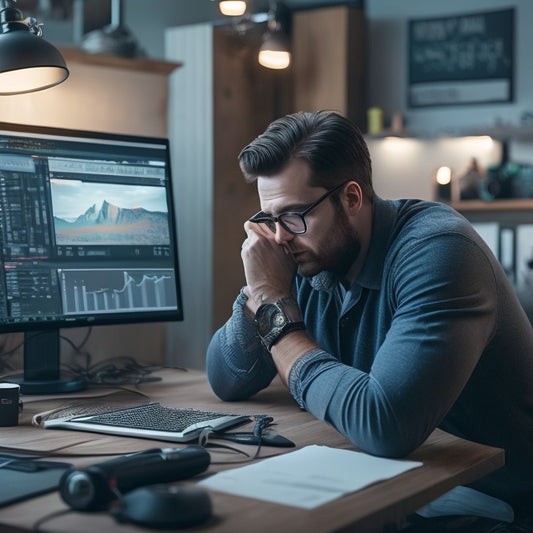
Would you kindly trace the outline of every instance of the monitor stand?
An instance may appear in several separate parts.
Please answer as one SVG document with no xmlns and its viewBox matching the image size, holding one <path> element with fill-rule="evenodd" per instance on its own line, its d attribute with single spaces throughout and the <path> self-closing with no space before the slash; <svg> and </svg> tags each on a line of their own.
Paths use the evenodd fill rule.
<svg viewBox="0 0 533 533">
<path fill-rule="evenodd" d="M 31 395 L 67 393 L 83 390 L 87 387 L 87 383 L 82 379 L 70 378 L 61 378 L 60 365 L 60 338 L 59 329 L 28 331 L 24 333 L 24 375 L 22 379 L 13 380 L 20 384 L 22 394 Z"/>
</svg>

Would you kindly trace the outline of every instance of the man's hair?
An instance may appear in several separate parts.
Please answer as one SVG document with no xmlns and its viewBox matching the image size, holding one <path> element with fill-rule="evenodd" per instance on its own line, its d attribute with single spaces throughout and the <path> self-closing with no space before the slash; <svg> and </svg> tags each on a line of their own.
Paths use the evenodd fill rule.
<svg viewBox="0 0 533 533">
<path fill-rule="evenodd" d="M 260 176 L 270 176 L 281 172 L 291 160 L 298 159 L 307 162 L 311 171 L 310 186 L 320 186 L 328 189 L 346 180 L 356 181 L 361 187 L 365 196 L 372 201 L 373 195 L 371 161 L 367 146 L 361 133 L 355 124 L 336 112 L 320 111 L 314 112 L 300 112 L 282 117 L 272 122 L 265 131 L 244 148 L 238 156 L 240 167 L 247 182 L 252 184 Z"/>
</svg>

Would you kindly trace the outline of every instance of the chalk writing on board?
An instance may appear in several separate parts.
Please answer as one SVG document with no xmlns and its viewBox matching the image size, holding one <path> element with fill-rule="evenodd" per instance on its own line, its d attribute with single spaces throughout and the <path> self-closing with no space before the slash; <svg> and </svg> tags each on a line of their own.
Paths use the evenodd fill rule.
<svg viewBox="0 0 533 533">
<path fill-rule="evenodd" d="M 468 14 L 450 17 L 409 21 L 409 96 L 411 105 L 429 105 L 497 101 L 508 101 L 512 99 L 513 60 L 514 52 L 514 8 L 498 11 Z"/>
</svg>

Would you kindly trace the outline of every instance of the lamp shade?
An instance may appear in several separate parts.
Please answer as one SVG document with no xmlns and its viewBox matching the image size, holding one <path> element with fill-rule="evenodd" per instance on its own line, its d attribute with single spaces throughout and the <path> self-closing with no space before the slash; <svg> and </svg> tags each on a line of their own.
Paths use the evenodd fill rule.
<svg viewBox="0 0 533 533">
<path fill-rule="evenodd" d="M 62 56 L 55 47 L 40 37 L 30 32 L 28 27 L 22 22 L 10 22 L 2 24 L 0 36 L 0 95 L 14 95 L 46 89 L 62 82 L 70 75 Z"/>
</svg>

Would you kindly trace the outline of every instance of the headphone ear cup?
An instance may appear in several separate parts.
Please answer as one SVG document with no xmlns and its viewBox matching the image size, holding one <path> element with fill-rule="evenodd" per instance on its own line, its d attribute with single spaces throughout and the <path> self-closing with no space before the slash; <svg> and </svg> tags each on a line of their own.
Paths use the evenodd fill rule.
<svg viewBox="0 0 533 533">
<path fill-rule="evenodd" d="M 152 485 L 135 489 L 123 495 L 120 500 L 120 504 L 111 511 L 116 520 L 122 522 L 130 522 L 147 527 L 162 529 L 170 529 L 195 526 L 204 522 L 212 516 L 212 508 L 210 496 L 207 491 L 195 486 Z"/>
</svg>

